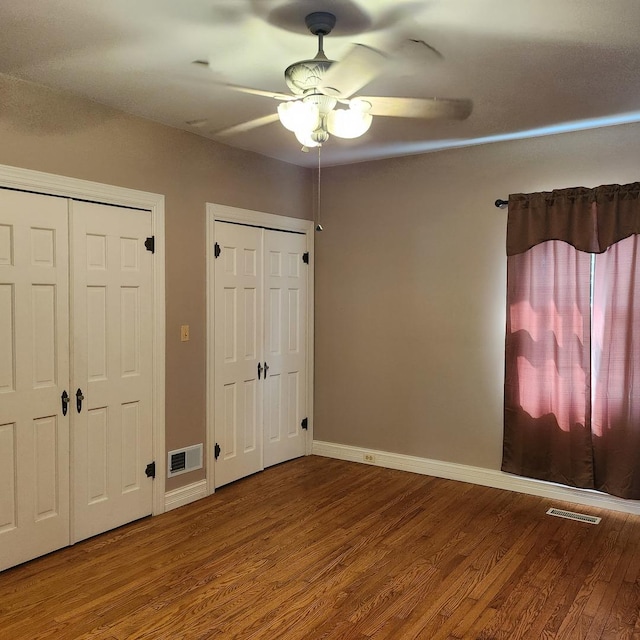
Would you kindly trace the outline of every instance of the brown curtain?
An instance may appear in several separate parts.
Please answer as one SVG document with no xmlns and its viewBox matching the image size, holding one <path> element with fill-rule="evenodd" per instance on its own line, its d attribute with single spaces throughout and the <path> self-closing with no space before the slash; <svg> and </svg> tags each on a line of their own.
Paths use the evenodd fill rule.
<svg viewBox="0 0 640 640">
<path fill-rule="evenodd" d="M 594 488 L 624 497 L 640 499 L 640 329 L 634 328 L 640 321 L 640 249 L 636 233 L 640 235 L 640 182 L 629 185 L 607 185 L 595 189 L 577 188 L 526 195 L 510 195 L 507 231 L 507 307 L 503 471 L 577 487 Z M 593 272 L 592 254 L 597 254 Z"/>
<path fill-rule="evenodd" d="M 604 253 L 596 256 L 593 305 L 593 412 L 592 424 L 594 451 L 594 477 L 596 489 L 622 497 L 640 499 L 640 235 L 634 235 L 613 245 Z"/>
</svg>

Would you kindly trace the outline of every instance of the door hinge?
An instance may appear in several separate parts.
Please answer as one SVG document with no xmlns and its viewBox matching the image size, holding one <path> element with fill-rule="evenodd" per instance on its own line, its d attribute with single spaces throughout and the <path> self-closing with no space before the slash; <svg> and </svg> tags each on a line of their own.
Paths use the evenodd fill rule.
<svg viewBox="0 0 640 640">
<path fill-rule="evenodd" d="M 218 443 L 216 443 L 214 449 L 214 456 L 217 461 L 221 451 L 221 449 Z"/>
<path fill-rule="evenodd" d="M 310 256 L 309 257 L 309 252 L 304 252 L 302 256 L 303 261 L 305 264 L 309 264 Z"/>
<path fill-rule="evenodd" d="M 145 472 L 146 476 L 150 478 L 155 478 L 156 476 L 156 466 L 155 461 L 150 463 L 146 466 Z"/>
<path fill-rule="evenodd" d="M 218 258 L 220 256 L 221 252 L 221 248 L 218 242 L 217 241 L 214 245 L 214 258 Z"/>
<path fill-rule="evenodd" d="M 149 236 L 151 237 L 147 237 L 144 243 L 145 248 L 151 253 L 155 253 L 155 236 Z"/>
<path fill-rule="evenodd" d="M 302 421 L 301 424 L 302 429 L 308 430 L 308 418 L 305 417 Z"/>
</svg>

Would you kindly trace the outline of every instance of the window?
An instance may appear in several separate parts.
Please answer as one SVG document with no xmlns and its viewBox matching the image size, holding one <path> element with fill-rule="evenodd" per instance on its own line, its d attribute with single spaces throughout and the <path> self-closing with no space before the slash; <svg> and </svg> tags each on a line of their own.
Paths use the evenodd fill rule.
<svg viewBox="0 0 640 640">
<path fill-rule="evenodd" d="M 573 486 L 596 489 L 627 498 L 640 499 L 640 235 L 640 183 L 625 186 L 611 185 L 592 190 L 581 188 L 510 197 L 507 242 L 507 315 L 503 471 Z"/>
</svg>

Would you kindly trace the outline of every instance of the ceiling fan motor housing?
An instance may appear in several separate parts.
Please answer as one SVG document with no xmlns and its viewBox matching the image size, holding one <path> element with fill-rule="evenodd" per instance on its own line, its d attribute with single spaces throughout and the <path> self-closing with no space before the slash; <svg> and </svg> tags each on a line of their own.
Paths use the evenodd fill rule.
<svg viewBox="0 0 640 640">
<path fill-rule="evenodd" d="M 311 33 L 319 37 L 319 49 L 314 59 L 301 61 L 291 64 L 285 71 L 285 81 L 290 90 L 297 95 L 303 95 L 316 89 L 322 78 L 334 61 L 327 59 L 322 46 L 322 38 L 331 32 L 336 23 L 336 16 L 328 12 L 314 12 L 306 16 L 305 22 Z"/>
<path fill-rule="evenodd" d="M 336 17 L 334 14 L 327 12 L 314 12 L 305 16 L 305 24 L 313 35 L 328 35 L 334 27 L 336 23 Z"/>
<path fill-rule="evenodd" d="M 296 62 L 285 69 L 285 81 L 290 90 L 297 95 L 303 95 L 316 89 L 320 83 L 322 78 L 334 61 L 330 60 L 313 59 Z"/>
</svg>

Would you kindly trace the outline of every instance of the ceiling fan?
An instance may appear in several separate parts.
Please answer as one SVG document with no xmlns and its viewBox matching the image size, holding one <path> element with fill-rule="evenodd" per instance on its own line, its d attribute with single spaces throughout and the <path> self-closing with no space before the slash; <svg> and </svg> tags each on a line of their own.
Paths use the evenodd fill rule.
<svg viewBox="0 0 640 640">
<path fill-rule="evenodd" d="M 355 45 L 340 62 L 328 59 L 323 50 L 323 39 L 335 26 L 336 16 L 328 12 L 313 12 L 306 16 L 305 23 L 312 34 L 318 37 L 318 51 L 314 58 L 293 63 L 285 71 L 285 81 L 292 94 L 272 92 L 231 84 L 223 84 L 229 89 L 249 94 L 272 98 L 280 102 L 277 112 L 218 131 L 217 136 L 227 136 L 251 130 L 278 120 L 288 129 L 293 132 L 305 151 L 312 147 L 320 147 L 332 135 L 342 138 L 355 138 L 364 134 L 370 127 L 374 116 L 432 119 L 445 118 L 459 120 L 467 119 L 472 110 L 472 102 L 467 99 L 418 98 L 402 97 L 378 97 L 357 95 L 360 90 L 384 71 L 388 56 L 378 50 L 362 45 Z"/>
</svg>

